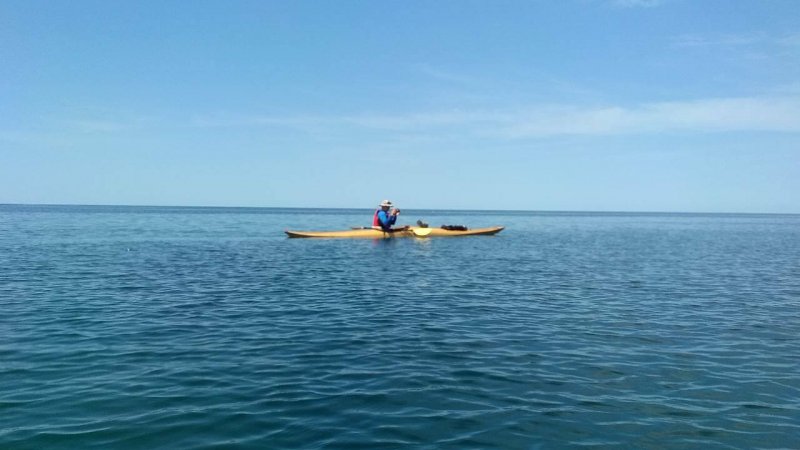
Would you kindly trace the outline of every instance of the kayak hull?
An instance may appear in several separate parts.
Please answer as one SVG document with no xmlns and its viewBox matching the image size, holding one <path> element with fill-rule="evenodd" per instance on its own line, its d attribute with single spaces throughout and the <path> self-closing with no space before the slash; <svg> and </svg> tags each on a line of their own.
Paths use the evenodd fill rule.
<svg viewBox="0 0 800 450">
<path fill-rule="evenodd" d="M 336 231 L 294 231 L 286 230 L 285 233 L 291 238 L 353 238 L 380 239 L 404 237 L 452 237 L 486 235 L 493 235 L 503 230 L 502 226 L 492 227 L 463 230 L 447 230 L 439 228 L 431 228 L 411 227 L 407 229 L 401 229 L 391 232 L 368 228 L 364 229 L 356 229 Z"/>
</svg>

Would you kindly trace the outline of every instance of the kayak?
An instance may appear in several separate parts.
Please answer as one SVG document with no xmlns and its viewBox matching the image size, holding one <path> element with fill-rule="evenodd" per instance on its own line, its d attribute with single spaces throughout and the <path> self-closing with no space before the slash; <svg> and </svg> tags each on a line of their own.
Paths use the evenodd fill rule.
<svg viewBox="0 0 800 450">
<path fill-rule="evenodd" d="M 481 228 L 462 230 L 449 230 L 441 228 L 413 227 L 386 232 L 381 230 L 369 228 L 345 230 L 339 231 L 294 231 L 286 230 L 285 233 L 291 238 L 364 238 L 379 239 L 401 237 L 453 237 L 462 236 L 493 235 L 503 230 L 502 226 Z"/>
<path fill-rule="evenodd" d="M 294 231 L 286 230 L 285 233 L 291 238 L 364 238 L 379 239 L 401 237 L 453 237 L 464 236 L 493 235 L 503 230 L 502 226 L 480 228 L 461 230 L 451 230 L 440 228 L 414 227 L 410 227 L 406 229 L 400 229 L 389 232 L 370 228 L 356 229 L 337 231 Z"/>
</svg>

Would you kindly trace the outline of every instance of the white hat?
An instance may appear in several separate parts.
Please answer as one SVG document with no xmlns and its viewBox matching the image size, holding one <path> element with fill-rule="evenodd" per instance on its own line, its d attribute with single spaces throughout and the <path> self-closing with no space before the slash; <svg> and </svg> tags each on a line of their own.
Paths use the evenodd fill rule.
<svg viewBox="0 0 800 450">
<path fill-rule="evenodd" d="M 384 207 L 384 206 L 389 207 L 393 206 L 392 202 L 389 200 L 383 200 L 380 204 L 379 206 Z"/>
</svg>

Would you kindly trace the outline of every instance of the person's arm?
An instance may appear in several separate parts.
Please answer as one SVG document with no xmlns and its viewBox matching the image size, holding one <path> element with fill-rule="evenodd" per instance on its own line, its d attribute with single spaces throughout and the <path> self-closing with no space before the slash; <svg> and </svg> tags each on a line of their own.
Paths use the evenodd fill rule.
<svg viewBox="0 0 800 450">
<path fill-rule="evenodd" d="M 378 212 L 378 218 L 382 228 L 386 230 L 390 229 L 392 225 L 396 220 L 396 216 L 391 216 L 385 211 L 382 210 Z"/>
</svg>

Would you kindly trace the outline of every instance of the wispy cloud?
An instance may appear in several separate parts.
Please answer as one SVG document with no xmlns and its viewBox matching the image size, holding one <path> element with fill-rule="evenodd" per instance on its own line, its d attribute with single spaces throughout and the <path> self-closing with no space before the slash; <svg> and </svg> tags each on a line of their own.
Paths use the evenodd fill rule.
<svg viewBox="0 0 800 450">
<path fill-rule="evenodd" d="M 736 48 L 756 46 L 796 47 L 800 46 L 800 33 L 794 33 L 777 35 L 761 32 L 753 33 L 731 34 L 686 34 L 678 36 L 673 39 L 673 46 L 681 48 L 704 47 L 729 47 Z"/>
<path fill-rule="evenodd" d="M 106 133 L 122 131 L 133 128 L 133 123 L 128 122 L 92 119 L 82 119 L 78 120 L 72 120 L 68 121 L 68 125 L 72 128 L 84 133 Z"/>
<path fill-rule="evenodd" d="M 800 33 L 795 33 L 789 34 L 777 38 L 777 42 L 783 45 L 791 47 L 800 47 Z"/>
<path fill-rule="evenodd" d="M 96 134 L 117 133 L 121 132 L 155 128 L 166 122 L 164 118 L 151 115 L 134 114 L 105 109 L 99 112 L 90 112 L 82 115 L 76 114 L 75 116 L 65 120 L 54 119 L 50 119 L 51 121 L 60 122 L 65 125 L 70 130 L 86 134 Z"/>
<path fill-rule="evenodd" d="M 469 76 L 464 74 L 436 67 L 426 64 L 420 64 L 415 67 L 417 71 L 421 74 L 436 80 L 451 83 L 466 85 L 470 85 L 478 83 L 479 80 L 476 80 L 473 76 Z"/>
<path fill-rule="evenodd" d="M 630 107 L 615 106 L 591 108 L 559 107 L 534 110 L 525 117 L 520 117 L 501 130 L 506 136 L 515 138 L 538 137 L 557 135 L 598 135 L 654 133 L 675 131 L 696 132 L 768 131 L 775 132 L 800 132 L 800 99 L 748 98 L 728 98 L 724 99 L 708 99 L 680 102 L 651 103 Z"/>
<path fill-rule="evenodd" d="M 699 47 L 726 46 L 739 46 L 752 45 L 763 41 L 764 37 L 750 34 L 746 35 L 722 35 L 712 36 L 687 34 L 675 37 L 672 44 L 676 47 L 686 47 L 684 48 Z"/>
<path fill-rule="evenodd" d="M 296 116 L 284 117 L 258 116 L 195 121 L 194 127 L 285 127 L 314 132 L 373 130 L 373 131 L 419 133 L 448 135 L 452 132 L 459 132 L 464 135 L 477 135 L 499 139 L 521 139 L 565 135 L 602 135 L 641 134 L 680 131 L 685 132 L 728 132 L 743 131 L 800 132 L 800 96 L 783 97 L 753 97 L 706 99 L 670 102 L 648 103 L 633 106 L 611 105 L 590 107 L 571 105 L 546 105 L 513 110 L 471 111 L 450 111 L 404 114 L 365 114 L 334 116 Z"/>
<path fill-rule="evenodd" d="M 735 132 L 767 132 L 800 133 L 800 95 L 784 89 L 781 95 L 756 97 L 714 98 L 667 102 L 645 103 L 634 105 L 533 105 L 526 108 L 481 110 L 450 110 L 395 114 L 383 112 L 366 112 L 358 114 L 271 115 L 219 114 L 188 119 L 115 121 L 71 120 L 60 133 L 106 133 L 149 132 L 171 129 L 196 129 L 198 133 L 227 128 L 265 129 L 280 135 L 282 129 L 320 138 L 349 136 L 355 138 L 365 133 L 378 134 L 389 140 L 395 137 L 416 137 L 438 140 L 465 138 L 479 138 L 501 140 L 533 139 L 557 136 L 592 136 L 650 134 L 669 132 L 704 133 Z M 0 140 L 9 141 L 30 138 L 5 132 L 0 134 Z"/>
</svg>

